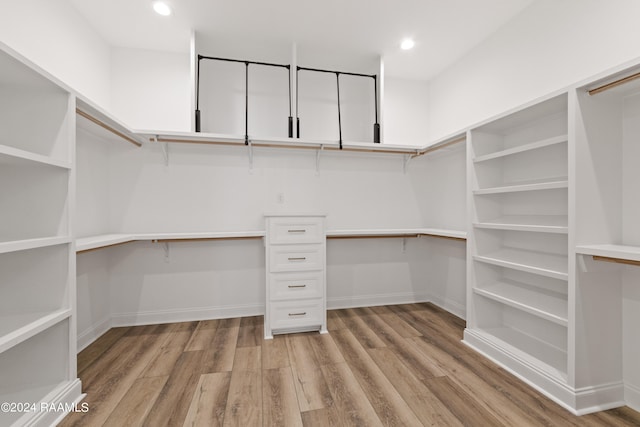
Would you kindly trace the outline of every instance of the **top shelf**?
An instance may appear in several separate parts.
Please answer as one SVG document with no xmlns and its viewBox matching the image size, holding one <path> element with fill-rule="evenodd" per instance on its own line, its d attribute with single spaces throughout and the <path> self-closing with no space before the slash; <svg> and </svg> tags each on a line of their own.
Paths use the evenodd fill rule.
<svg viewBox="0 0 640 427">
<path fill-rule="evenodd" d="M 249 141 L 252 147 L 282 148 L 337 151 L 408 155 L 414 157 L 430 153 L 465 141 L 465 137 L 450 138 L 428 146 L 413 146 L 389 144 L 377 144 L 362 142 L 343 142 L 341 150 L 338 141 L 326 141 L 295 138 L 250 137 Z M 245 136 L 208 133 L 180 132 L 155 132 L 151 130 L 136 131 L 136 133 L 150 142 L 171 143 L 187 143 L 236 146 L 240 147 L 245 145 Z"/>
<path fill-rule="evenodd" d="M 0 145 L 0 164 L 5 165 L 27 166 L 35 164 L 38 164 L 57 167 L 65 169 L 71 169 L 71 165 L 69 162 L 38 154 L 5 145 Z"/>
<path fill-rule="evenodd" d="M 568 140 L 568 136 L 566 134 L 545 139 L 520 146 L 511 148 L 488 154 L 475 157 L 473 161 L 477 163 L 500 158 L 520 153 L 522 153 L 538 149 L 567 142 Z"/>
<path fill-rule="evenodd" d="M 580 245 L 576 247 L 576 251 L 578 254 L 589 255 L 600 257 L 607 258 L 613 261 L 617 260 L 624 261 L 629 261 L 635 263 L 640 263 L 640 247 L 636 246 L 608 244 L 599 244 L 597 245 Z"/>
</svg>

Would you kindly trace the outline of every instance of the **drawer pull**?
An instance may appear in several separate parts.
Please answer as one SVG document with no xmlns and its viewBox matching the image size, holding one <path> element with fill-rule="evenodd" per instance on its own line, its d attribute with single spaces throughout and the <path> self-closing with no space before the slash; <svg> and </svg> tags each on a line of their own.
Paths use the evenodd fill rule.
<svg viewBox="0 0 640 427">
<path fill-rule="evenodd" d="M 308 285 L 304 284 L 302 285 L 288 285 L 288 288 L 304 288 Z"/>
<path fill-rule="evenodd" d="M 288 233 L 305 233 L 306 231 L 306 229 L 290 229 L 289 228 Z"/>
<path fill-rule="evenodd" d="M 291 261 L 305 261 L 306 259 L 306 257 L 289 257 L 288 260 Z"/>
<path fill-rule="evenodd" d="M 291 317 L 296 316 L 303 316 L 307 314 L 306 312 L 301 312 L 297 313 L 291 313 L 287 314 Z"/>
</svg>

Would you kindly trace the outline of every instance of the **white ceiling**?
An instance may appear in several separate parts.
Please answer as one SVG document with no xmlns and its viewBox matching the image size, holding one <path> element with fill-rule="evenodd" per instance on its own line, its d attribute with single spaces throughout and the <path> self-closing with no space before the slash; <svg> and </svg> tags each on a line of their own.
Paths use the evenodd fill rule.
<svg viewBox="0 0 640 427">
<path fill-rule="evenodd" d="M 171 17 L 161 17 L 152 10 L 152 0 L 69 0 L 111 46 L 179 52 L 188 52 L 190 34 L 193 29 L 200 36 L 222 43 L 232 51 L 234 44 L 258 44 L 263 52 L 271 46 L 290 46 L 294 43 L 311 51 L 338 52 L 345 54 L 373 58 L 380 56 L 384 58 L 386 74 L 402 77 L 425 80 L 434 76 L 451 64 L 521 11 L 535 0 L 264 0 L 167 0 L 173 10 Z M 414 37 L 416 45 L 412 51 L 400 51 L 399 44 L 404 37 Z M 197 52 L 209 55 L 219 55 L 215 52 Z"/>
</svg>

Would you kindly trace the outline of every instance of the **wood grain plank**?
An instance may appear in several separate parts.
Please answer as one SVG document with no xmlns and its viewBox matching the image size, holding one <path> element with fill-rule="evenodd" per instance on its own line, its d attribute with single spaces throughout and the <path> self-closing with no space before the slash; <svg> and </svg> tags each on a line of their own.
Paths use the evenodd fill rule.
<svg viewBox="0 0 640 427">
<path fill-rule="evenodd" d="M 168 336 L 162 347 L 176 347 L 184 349 L 187 344 L 190 340 L 192 335 L 197 327 L 199 322 L 194 321 L 192 322 L 182 322 L 178 323 L 170 324 L 171 331 Z"/>
<path fill-rule="evenodd" d="M 223 425 L 224 417 L 231 377 L 231 372 L 222 372 L 201 375 L 194 394 L 188 411 L 183 424 L 184 427 L 218 427 Z"/>
<path fill-rule="evenodd" d="M 315 427 L 339 426 L 347 425 L 344 423 L 339 423 L 338 419 L 337 411 L 335 407 L 328 408 L 324 408 L 303 412 L 301 413 L 302 421 L 304 427 Z"/>
<path fill-rule="evenodd" d="M 401 319 L 387 306 L 376 306 L 369 309 L 376 314 L 384 321 L 395 330 L 398 334 L 404 338 L 409 338 L 423 335 L 408 323 Z"/>
<path fill-rule="evenodd" d="M 382 426 L 382 423 L 376 413 L 372 405 L 365 395 L 362 388 L 347 363 L 343 363 L 326 365 L 321 366 L 322 375 L 326 379 L 334 404 L 322 413 L 315 414 L 313 418 L 306 421 L 309 423 L 322 420 L 324 418 L 328 419 L 330 426 L 338 425 L 349 426 Z"/>
<path fill-rule="evenodd" d="M 368 311 L 369 314 L 363 319 L 366 323 L 367 327 L 373 331 L 401 360 L 412 372 L 418 379 L 426 379 L 434 377 L 446 375 L 444 371 L 430 358 L 416 349 L 414 345 L 408 341 L 399 334 L 387 323 L 378 315 L 372 311 Z M 360 309 L 354 311 L 357 313 L 366 313 L 367 311 Z"/>
<path fill-rule="evenodd" d="M 272 339 L 262 341 L 262 369 L 270 369 L 285 368 L 290 366 L 289 356 L 286 343 L 286 339 L 284 335 L 277 335 Z"/>
<path fill-rule="evenodd" d="M 92 410 L 85 413 L 74 413 L 67 417 L 61 425 L 68 426 L 102 425 L 117 407 L 131 387 L 160 348 L 166 337 L 164 333 L 168 329 L 166 325 L 149 326 L 132 328 L 102 356 L 98 358 L 96 362 L 86 368 L 81 378 L 84 387 L 83 391 L 87 393 L 85 401 Z"/>
<path fill-rule="evenodd" d="M 255 347 L 240 347 L 236 348 L 236 352 L 233 366 L 233 370 L 248 371 L 260 371 L 262 368 L 262 362 L 261 347 L 257 346 Z"/>
<path fill-rule="evenodd" d="M 205 364 L 203 368 L 203 373 L 226 372 L 232 370 L 233 366 L 240 324 L 239 320 L 234 323 L 222 321 L 219 324 L 213 339 L 212 345 L 205 351 Z M 228 327 L 225 325 L 232 325 Z"/>
<path fill-rule="evenodd" d="M 429 379 L 424 381 L 427 386 L 464 425 L 471 426 L 509 426 L 513 424 L 503 424 L 483 407 L 479 405 L 475 399 L 460 387 L 452 382 L 448 377 L 440 377 Z"/>
<path fill-rule="evenodd" d="M 309 335 L 309 341 L 314 352 L 319 365 L 333 364 L 345 362 L 345 360 L 330 334 L 315 334 L 313 335 Z"/>
<path fill-rule="evenodd" d="M 416 416 L 368 354 L 357 339 L 348 329 L 335 331 L 332 333 L 334 340 L 344 356 L 346 361 L 383 424 L 403 426 L 408 425 L 420 425 L 420 422 Z"/>
<path fill-rule="evenodd" d="M 238 347 L 251 347 L 260 346 L 263 340 L 264 327 L 263 324 L 263 316 L 253 316 L 251 317 L 242 317 L 240 325 L 237 344 Z"/>
<path fill-rule="evenodd" d="M 151 427 L 182 425 L 190 408 L 191 402 L 201 375 L 201 371 L 204 357 L 204 351 L 191 351 L 182 353 L 166 383 L 156 401 L 149 415 L 146 419 L 144 425 Z"/>
<path fill-rule="evenodd" d="M 364 320 L 352 309 L 339 310 L 339 315 L 346 327 L 358 340 L 365 348 L 369 348 L 384 347 L 385 345 L 383 341 L 372 331 L 368 328 Z"/>
<path fill-rule="evenodd" d="M 117 328 L 111 328 L 90 345 L 79 353 L 77 357 L 77 369 L 79 374 L 83 372 L 87 367 L 96 362 L 97 359 L 102 355 L 124 335 L 129 331 L 130 327 L 119 327 Z"/>
<path fill-rule="evenodd" d="M 339 310 L 327 310 L 327 327 L 329 331 L 346 328 L 346 326 L 342 320 L 339 314 Z"/>
<path fill-rule="evenodd" d="M 171 373 L 177 361 L 183 352 L 182 347 L 161 347 L 141 375 L 141 377 L 169 376 Z"/>
<path fill-rule="evenodd" d="M 169 376 L 162 376 L 164 377 L 140 378 L 135 381 L 118 405 L 117 410 L 114 410 L 104 424 L 105 427 L 137 426 L 141 426 L 146 418 L 165 384 Z"/>
<path fill-rule="evenodd" d="M 302 420 L 300 410 L 298 405 L 296 392 L 291 369 L 287 368 L 271 369 L 262 370 L 263 419 L 266 426 L 302 426 Z"/>
<path fill-rule="evenodd" d="M 247 371 L 233 370 L 231 377 L 227 402 L 224 418 L 223 426 L 237 426 L 241 427 L 250 426 L 262 426 L 262 375 L 260 371 Z"/>
<path fill-rule="evenodd" d="M 307 335 L 290 335 L 286 337 L 286 341 L 294 379 L 299 407 L 302 412 L 331 406 L 333 402 L 330 392 L 320 370 L 320 365 L 311 346 Z"/>
<path fill-rule="evenodd" d="M 463 426 L 460 422 L 434 394 L 418 379 L 405 367 L 391 350 L 387 348 L 379 348 L 366 350 L 391 383 L 424 425 L 435 426 Z"/>
<path fill-rule="evenodd" d="M 550 420 L 541 415 L 536 411 L 531 410 L 527 405 L 534 403 L 529 398 L 523 406 L 513 404 L 513 400 L 518 398 L 514 395 L 502 393 L 502 389 L 493 387 L 477 374 L 478 370 L 470 369 L 468 365 L 461 363 L 460 354 L 450 352 L 429 343 L 424 337 L 411 339 L 420 351 L 437 361 L 448 374 L 449 379 L 468 394 L 474 397 L 476 404 L 482 407 L 494 417 L 507 425 L 547 425 Z"/>
<path fill-rule="evenodd" d="M 203 350 L 209 348 L 212 344 L 220 320 L 215 319 L 213 320 L 200 321 L 194 331 L 185 347 L 185 351 L 190 351 Z"/>
</svg>

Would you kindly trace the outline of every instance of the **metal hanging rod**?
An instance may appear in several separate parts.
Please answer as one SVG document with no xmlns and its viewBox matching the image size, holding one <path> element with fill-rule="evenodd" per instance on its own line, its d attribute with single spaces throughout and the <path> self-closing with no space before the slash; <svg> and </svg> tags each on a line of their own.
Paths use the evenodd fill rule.
<svg viewBox="0 0 640 427">
<path fill-rule="evenodd" d="M 289 69 L 288 78 L 289 106 L 288 129 L 288 136 L 293 138 L 293 123 L 291 93 L 292 89 L 291 84 L 291 64 L 283 64 L 235 59 L 200 55 L 198 55 L 196 82 L 196 99 L 195 124 L 196 132 L 201 132 L 201 120 L 199 104 L 200 94 L 200 60 L 211 60 L 245 64 L 245 145 L 249 145 L 248 126 L 248 91 L 249 65 L 258 65 Z"/>
<path fill-rule="evenodd" d="M 380 143 L 380 125 L 378 122 L 378 101 L 377 78 L 377 74 L 368 74 L 338 71 L 315 68 L 296 66 L 296 117 L 297 129 L 296 136 L 300 138 L 300 120 L 298 116 L 299 111 L 298 106 L 299 93 L 298 84 L 299 79 L 297 78 L 299 71 L 307 71 L 324 73 L 335 74 L 337 81 L 338 120 L 339 132 L 339 141 L 340 149 L 342 149 L 342 137 L 341 116 L 340 93 L 340 88 L 339 79 L 340 75 L 345 75 L 359 77 L 364 77 L 373 78 L 374 82 L 374 96 L 375 118 L 373 136 L 373 143 Z"/>
<path fill-rule="evenodd" d="M 109 125 L 78 108 L 76 108 L 76 114 L 77 114 L 83 117 L 101 127 L 123 139 L 139 147 L 143 146 L 141 143 L 119 131 L 110 126 Z"/>
<path fill-rule="evenodd" d="M 594 95 L 608 90 L 624 84 L 629 82 L 640 78 L 640 71 L 634 74 L 603 85 L 593 89 L 588 90 L 589 95 Z"/>
</svg>

